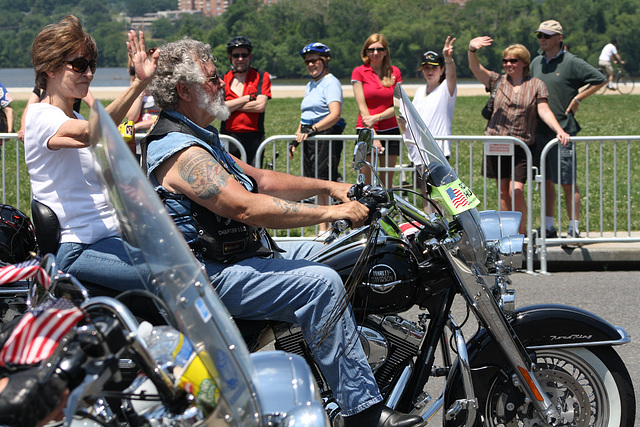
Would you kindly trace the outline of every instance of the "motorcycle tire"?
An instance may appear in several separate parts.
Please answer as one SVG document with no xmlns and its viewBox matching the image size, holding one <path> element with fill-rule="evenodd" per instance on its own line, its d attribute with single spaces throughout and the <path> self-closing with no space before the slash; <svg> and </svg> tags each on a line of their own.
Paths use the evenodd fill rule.
<svg viewBox="0 0 640 427">
<path fill-rule="evenodd" d="M 573 348 L 540 350 L 535 353 L 536 377 L 540 384 L 559 411 L 561 419 L 558 425 L 608 427 L 621 427 L 635 425 L 635 397 L 630 376 L 624 364 L 616 352 L 611 347 L 577 347 Z M 520 392 L 515 389 L 511 379 L 499 374 L 494 380 L 484 401 L 481 411 L 484 417 L 483 425 L 491 427 L 510 426 L 545 425 L 531 405 L 525 403 Z"/>
</svg>

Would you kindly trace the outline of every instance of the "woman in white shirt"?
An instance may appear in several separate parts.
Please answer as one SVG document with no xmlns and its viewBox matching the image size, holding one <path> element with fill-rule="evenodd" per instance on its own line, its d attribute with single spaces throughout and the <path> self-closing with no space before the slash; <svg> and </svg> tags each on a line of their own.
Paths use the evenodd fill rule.
<svg viewBox="0 0 640 427">
<path fill-rule="evenodd" d="M 427 51 L 423 55 L 419 70 L 422 72 L 427 84 L 419 88 L 414 96 L 413 104 L 433 136 L 446 136 L 451 134 L 453 116 L 457 94 L 457 82 L 455 62 L 452 57 L 453 51 L 453 43 L 456 39 L 448 36 L 445 42 L 442 55 L 434 51 Z M 438 144 L 447 158 L 451 156 L 451 142 L 447 140 L 437 140 Z"/>
<path fill-rule="evenodd" d="M 118 291 L 123 291 L 134 287 L 145 288 L 145 282 L 132 264 L 94 169 L 92 156 L 89 147 L 89 123 L 72 108 L 75 98 L 85 98 L 96 70 L 98 51 L 95 41 L 84 31 L 80 22 L 75 16 L 67 16 L 57 23 L 49 25 L 38 34 L 33 44 L 32 55 L 36 78 L 36 86 L 47 93 L 41 102 L 32 104 L 27 111 L 25 130 L 25 158 L 30 174 L 33 197 L 53 210 L 57 216 L 61 227 L 61 237 L 57 255 L 58 267 L 83 282 Z M 148 60 L 145 50 L 143 33 L 138 36 L 131 30 L 127 45 L 137 76 L 129 88 L 106 108 L 116 123 L 120 123 L 133 102 L 149 83 L 155 72 L 158 54 Z"/>
</svg>

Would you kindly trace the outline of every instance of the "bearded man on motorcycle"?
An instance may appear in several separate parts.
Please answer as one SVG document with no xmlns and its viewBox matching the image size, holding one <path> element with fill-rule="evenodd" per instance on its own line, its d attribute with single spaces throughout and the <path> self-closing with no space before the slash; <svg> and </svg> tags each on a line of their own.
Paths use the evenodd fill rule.
<svg viewBox="0 0 640 427">
<path fill-rule="evenodd" d="M 142 144 L 148 176 L 172 217 L 199 260 L 203 263 L 214 287 L 232 315 L 239 319 L 284 321 L 300 325 L 307 341 L 342 410 L 346 426 L 411 426 L 423 424 L 422 418 L 393 411 L 382 404 L 382 398 L 356 333 L 356 324 L 350 310 L 339 310 L 347 305 L 347 296 L 339 275 L 327 266 L 304 260 L 321 245 L 315 242 L 292 242 L 278 247 L 264 229 L 301 227 L 343 219 L 349 220 L 355 227 L 364 225 L 369 210 L 363 205 L 348 199 L 349 184 L 306 178 L 255 168 L 230 155 L 220 142 L 217 131 L 211 124 L 214 119 L 226 120 L 229 113 L 224 101 L 224 84 L 214 63 L 210 46 L 190 38 L 161 46 L 157 73 L 149 89 L 162 110 L 159 119 Z M 345 203 L 339 205 L 316 206 L 294 202 L 324 193 Z"/>
</svg>

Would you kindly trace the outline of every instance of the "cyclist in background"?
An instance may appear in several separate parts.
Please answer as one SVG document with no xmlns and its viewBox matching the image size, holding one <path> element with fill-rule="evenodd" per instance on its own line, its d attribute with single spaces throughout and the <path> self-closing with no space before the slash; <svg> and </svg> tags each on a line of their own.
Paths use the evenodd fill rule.
<svg viewBox="0 0 640 427">
<path fill-rule="evenodd" d="M 608 89 L 615 90 L 613 83 L 614 75 L 614 70 L 611 62 L 616 63 L 624 64 L 625 62 L 621 58 L 617 50 L 617 41 L 614 37 L 602 50 L 599 59 L 599 66 L 605 69 L 608 77 Z"/>
</svg>

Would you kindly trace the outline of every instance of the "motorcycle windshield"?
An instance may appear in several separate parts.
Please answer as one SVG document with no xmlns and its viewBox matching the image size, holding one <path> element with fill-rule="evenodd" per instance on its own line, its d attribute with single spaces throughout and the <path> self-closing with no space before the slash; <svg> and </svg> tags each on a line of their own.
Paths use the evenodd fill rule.
<svg viewBox="0 0 640 427">
<path fill-rule="evenodd" d="M 394 91 L 394 106 L 397 120 L 409 156 L 421 178 L 423 191 L 427 196 L 431 195 L 456 221 L 467 237 L 464 242 L 457 245 L 460 254 L 468 268 L 472 268 L 484 270 L 487 254 L 481 227 L 481 219 L 477 209 L 479 201 L 470 189 L 460 180 L 421 117 L 400 84 L 397 84 Z"/>
<path fill-rule="evenodd" d="M 90 115 L 90 137 L 97 175 L 102 179 L 104 190 L 120 226 L 123 238 L 131 247 L 129 251 L 132 260 L 139 269 L 143 277 L 149 277 L 151 291 L 157 291 L 174 314 L 182 333 L 189 338 L 220 393 L 220 400 L 214 414 L 230 420 L 232 425 L 258 425 L 259 405 L 252 380 L 255 376 L 255 369 L 250 359 L 248 350 L 229 314 L 213 289 L 201 265 L 194 257 L 185 241 L 120 134 L 111 118 L 100 103 L 96 101 Z"/>
</svg>

